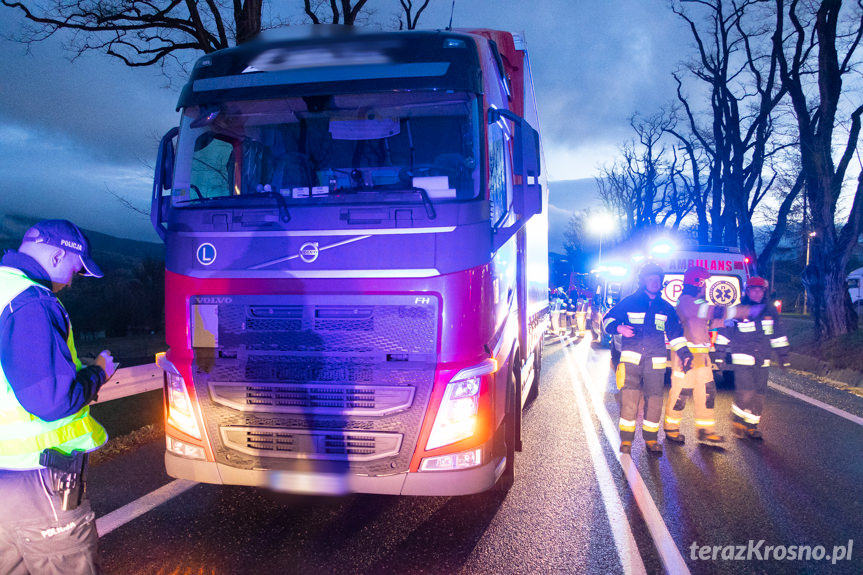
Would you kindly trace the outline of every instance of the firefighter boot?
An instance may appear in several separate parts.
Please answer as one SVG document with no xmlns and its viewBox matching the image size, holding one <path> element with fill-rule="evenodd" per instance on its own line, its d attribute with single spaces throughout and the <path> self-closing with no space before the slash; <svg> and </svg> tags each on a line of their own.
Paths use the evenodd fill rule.
<svg viewBox="0 0 863 575">
<path fill-rule="evenodd" d="M 683 444 L 685 443 L 685 435 L 681 433 L 679 429 L 673 430 L 665 429 L 665 434 L 666 440 L 674 442 L 674 443 Z"/>
<path fill-rule="evenodd" d="M 763 439 L 762 432 L 758 428 L 757 424 L 752 424 L 747 428 L 745 432 L 747 436 L 753 439 Z"/>
<path fill-rule="evenodd" d="M 663 451 L 663 447 L 658 441 L 654 440 L 648 440 L 644 442 L 648 452 L 658 455 L 661 455 Z"/>
<path fill-rule="evenodd" d="M 631 450 L 632 442 L 630 441 L 621 441 L 620 447 L 619 450 L 621 454 L 631 454 Z"/>
<path fill-rule="evenodd" d="M 707 443 L 716 444 L 724 442 L 724 437 L 718 434 L 714 431 L 710 431 L 710 432 L 705 429 L 698 429 L 697 435 L 698 441 Z"/>
<path fill-rule="evenodd" d="M 733 433 L 736 438 L 741 439 L 745 439 L 748 435 L 747 430 L 748 432 L 747 426 L 744 420 L 735 414 L 733 417 Z"/>
</svg>

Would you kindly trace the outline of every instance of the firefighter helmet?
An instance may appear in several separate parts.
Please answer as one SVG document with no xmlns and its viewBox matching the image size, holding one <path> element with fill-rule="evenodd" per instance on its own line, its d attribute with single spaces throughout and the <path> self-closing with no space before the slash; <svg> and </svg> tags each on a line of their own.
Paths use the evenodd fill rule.
<svg viewBox="0 0 863 575">
<path fill-rule="evenodd" d="M 688 268 L 685 272 L 683 282 L 686 285 L 691 285 L 696 286 L 703 281 L 710 277 L 710 273 L 705 268 L 697 266 L 693 266 Z"/>
<path fill-rule="evenodd" d="M 767 290 L 768 286 L 767 280 L 761 277 L 757 276 L 753 276 L 747 279 L 745 286 L 747 288 L 757 287 L 762 289 Z"/>
<path fill-rule="evenodd" d="M 661 281 L 664 276 L 664 273 L 661 267 L 657 264 L 653 262 L 648 262 L 641 267 L 638 275 L 639 281 L 643 283 L 646 278 L 651 275 L 658 275 Z"/>
</svg>

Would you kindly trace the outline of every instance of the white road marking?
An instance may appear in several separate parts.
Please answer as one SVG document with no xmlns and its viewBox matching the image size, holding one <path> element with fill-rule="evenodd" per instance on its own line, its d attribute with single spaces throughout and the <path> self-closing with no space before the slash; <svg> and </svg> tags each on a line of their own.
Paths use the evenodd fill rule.
<svg viewBox="0 0 863 575">
<path fill-rule="evenodd" d="M 578 373 L 591 398 L 596 415 L 599 420 L 606 438 L 614 450 L 623 470 L 638 507 L 647 526 L 667 573 L 678 574 L 689 574 L 690 572 L 665 523 L 636 466 L 629 455 L 619 453 L 620 438 L 618 428 L 613 423 L 602 401 L 601 393 L 604 388 L 604 383 L 598 384 L 590 375 L 575 355 L 575 351 L 567 347 L 567 359 Z M 586 358 L 591 339 L 584 337 L 578 347 L 584 349 L 582 355 Z"/>
<path fill-rule="evenodd" d="M 112 512 L 96 519 L 97 532 L 101 537 L 148 512 L 158 506 L 183 493 L 199 483 L 192 481 L 177 479 Z"/>
<path fill-rule="evenodd" d="M 646 570 L 621 501 L 616 489 L 613 477 L 599 442 L 599 438 L 593 423 L 585 397 L 580 385 L 573 379 L 573 389 L 578 406 L 578 410 L 586 436 L 588 449 L 593 463 L 607 516 L 612 529 L 612 533 L 617 552 L 625 574 L 646 574 Z M 567 359 L 571 365 L 572 360 L 567 349 Z"/>
<path fill-rule="evenodd" d="M 853 422 L 859 425 L 863 425 L 863 418 L 857 416 L 835 407 L 780 385 L 772 383 L 768 383 L 769 387 L 820 408 Z"/>
</svg>

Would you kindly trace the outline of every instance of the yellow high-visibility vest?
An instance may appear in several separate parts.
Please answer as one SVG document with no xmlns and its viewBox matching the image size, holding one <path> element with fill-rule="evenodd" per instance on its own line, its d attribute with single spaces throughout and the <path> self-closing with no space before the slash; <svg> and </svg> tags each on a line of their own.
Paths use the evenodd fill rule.
<svg viewBox="0 0 863 575">
<path fill-rule="evenodd" d="M 94 451 L 108 440 L 106 430 L 89 414 L 89 406 L 84 406 L 76 413 L 54 421 L 45 421 L 30 413 L 21 405 L 0 364 L 0 469 L 39 469 L 39 455 L 45 448 L 56 448 L 69 455 L 73 450 Z M 46 288 L 28 277 L 22 271 L 0 265 L 0 309 L 4 308 L 16 297 L 30 287 Z M 82 368 L 75 349 L 71 326 L 69 324 L 67 342 L 71 356 L 78 370 Z"/>
</svg>

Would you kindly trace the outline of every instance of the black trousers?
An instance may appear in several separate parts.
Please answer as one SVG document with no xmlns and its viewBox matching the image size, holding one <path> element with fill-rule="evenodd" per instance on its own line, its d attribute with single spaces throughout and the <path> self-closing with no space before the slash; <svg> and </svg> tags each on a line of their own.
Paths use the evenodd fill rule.
<svg viewBox="0 0 863 575">
<path fill-rule="evenodd" d="M 735 395 L 732 410 L 735 423 L 751 427 L 755 427 L 759 424 L 763 410 L 765 397 L 768 386 L 769 367 L 761 365 L 752 366 L 734 365 L 733 368 L 735 380 Z"/>
</svg>

